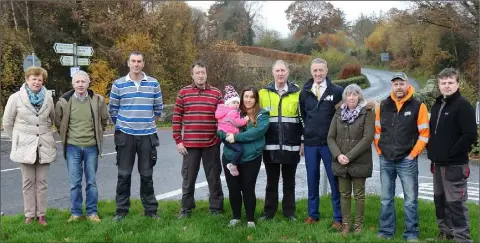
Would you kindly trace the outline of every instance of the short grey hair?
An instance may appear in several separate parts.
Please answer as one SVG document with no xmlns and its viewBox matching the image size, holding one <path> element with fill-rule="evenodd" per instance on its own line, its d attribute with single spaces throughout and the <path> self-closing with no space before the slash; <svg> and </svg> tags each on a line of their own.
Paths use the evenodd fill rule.
<svg viewBox="0 0 480 243">
<path fill-rule="evenodd" d="M 324 65 L 328 67 L 327 62 L 327 61 L 321 58 L 316 58 L 312 60 L 311 65 L 316 64 L 326 64 Z"/>
<path fill-rule="evenodd" d="M 74 77 L 78 75 L 83 76 L 87 79 L 88 83 L 90 83 L 90 79 L 88 73 L 82 70 L 77 71 L 73 76 L 72 78 L 72 82 L 73 84 Z"/>
<path fill-rule="evenodd" d="M 278 60 L 274 62 L 272 66 L 272 70 L 276 69 L 275 68 L 275 66 L 277 66 L 278 64 L 282 64 L 287 68 L 285 69 L 289 70 L 289 66 L 288 65 L 285 61 L 281 60 Z"/>
<path fill-rule="evenodd" d="M 359 97 L 358 103 L 360 104 L 360 103 L 364 102 L 364 98 L 363 91 L 360 86 L 359 86 L 356 84 L 349 84 L 344 90 L 342 96 L 343 101 L 346 101 L 346 97 L 353 92 L 357 93 Z"/>
</svg>

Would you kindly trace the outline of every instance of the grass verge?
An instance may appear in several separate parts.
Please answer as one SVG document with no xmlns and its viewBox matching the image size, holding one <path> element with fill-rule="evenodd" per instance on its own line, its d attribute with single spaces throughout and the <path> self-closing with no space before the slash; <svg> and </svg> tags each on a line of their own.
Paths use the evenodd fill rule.
<svg viewBox="0 0 480 243">
<path fill-rule="evenodd" d="M 378 224 L 380 201 L 378 196 L 370 195 L 366 197 L 365 230 L 363 234 L 359 236 L 350 235 L 346 238 L 329 229 L 332 222 L 332 210 L 330 197 L 326 196 L 321 198 L 320 209 L 321 217 L 319 223 L 314 225 L 305 225 L 303 221 L 307 215 L 307 200 L 298 200 L 296 214 L 299 219 L 295 222 L 287 221 L 279 211 L 273 221 L 257 221 L 257 228 L 247 228 L 245 218 L 242 218 L 242 224 L 232 228 L 226 227 L 231 217 L 231 211 L 227 199 L 225 203 L 225 214 L 217 216 L 209 216 L 208 201 L 197 201 L 197 206 L 191 218 L 179 220 L 176 217 L 181 205 L 176 201 L 159 201 L 159 208 L 160 219 L 156 220 L 142 217 L 142 208 L 140 200 L 133 200 L 129 216 L 121 222 L 117 223 L 112 221 L 115 211 L 115 201 L 99 201 L 99 213 L 103 221 L 97 224 L 84 220 L 68 223 L 69 214 L 67 210 L 47 209 L 47 218 L 49 225 L 43 228 L 36 222 L 29 226 L 23 223 L 24 218 L 22 214 L 1 217 L 1 242 L 381 242 L 376 236 Z M 436 222 L 434 204 L 430 201 L 419 200 L 420 230 L 420 240 L 436 237 L 438 233 Z M 397 221 L 397 231 L 393 242 L 403 241 L 404 220 L 403 213 L 403 200 L 397 198 L 395 202 Z M 474 242 L 478 242 L 478 209 L 475 204 L 469 203 L 471 232 Z M 258 199 L 256 214 L 257 220 L 263 208 L 263 201 Z"/>
</svg>

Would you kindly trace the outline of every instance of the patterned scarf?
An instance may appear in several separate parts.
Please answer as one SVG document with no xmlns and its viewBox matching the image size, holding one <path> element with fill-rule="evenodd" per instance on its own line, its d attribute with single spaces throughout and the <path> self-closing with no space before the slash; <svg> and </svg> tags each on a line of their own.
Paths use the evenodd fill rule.
<svg viewBox="0 0 480 243">
<path fill-rule="evenodd" d="M 356 118 L 358 118 L 358 116 L 361 110 L 366 104 L 367 103 L 363 102 L 359 104 L 358 104 L 356 108 L 352 110 L 349 109 L 347 104 L 345 103 L 341 105 L 341 119 L 343 122 L 347 122 L 349 124 L 353 123 Z"/>
<path fill-rule="evenodd" d="M 30 103 L 33 105 L 37 112 L 39 111 L 44 101 L 45 95 L 45 89 L 42 87 L 40 91 L 36 93 L 33 92 L 28 86 L 29 85 L 25 85 L 25 88 L 29 97 Z"/>
</svg>

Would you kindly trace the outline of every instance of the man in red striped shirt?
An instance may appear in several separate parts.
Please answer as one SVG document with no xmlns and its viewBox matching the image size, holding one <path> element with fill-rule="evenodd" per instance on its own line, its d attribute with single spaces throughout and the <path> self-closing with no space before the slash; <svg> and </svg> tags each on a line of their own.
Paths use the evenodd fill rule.
<svg viewBox="0 0 480 243">
<path fill-rule="evenodd" d="M 218 104 L 223 104 L 224 102 L 221 91 L 207 83 L 207 71 L 205 66 L 202 62 L 198 61 L 191 68 L 192 84 L 185 87 L 180 90 L 176 99 L 175 105 L 172 118 L 173 138 L 177 145 L 178 152 L 183 156 L 183 160 L 181 173 L 183 178 L 182 191 L 182 206 L 179 218 L 189 217 L 195 206 L 194 191 L 201 160 L 203 161 L 203 165 L 209 188 L 209 202 L 210 214 L 215 215 L 223 213 L 223 203 L 224 197 L 221 184 L 220 176 L 222 169 L 220 158 L 220 141 L 216 134 L 217 128 L 217 122 L 215 118 L 215 112 Z"/>
</svg>

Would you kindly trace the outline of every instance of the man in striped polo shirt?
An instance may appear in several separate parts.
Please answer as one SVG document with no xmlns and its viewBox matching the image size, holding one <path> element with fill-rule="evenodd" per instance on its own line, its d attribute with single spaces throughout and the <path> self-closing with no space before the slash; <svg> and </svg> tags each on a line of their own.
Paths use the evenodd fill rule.
<svg viewBox="0 0 480 243">
<path fill-rule="evenodd" d="M 113 83 L 110 95 L 109 110 L 110 115 L 115 126 L 115 133 L 114 137 L 117 154 L 118 176 L 116 195 L 116 212 L 115 221 L 119 221 L 125 217 L 128 213 L 130 205 L 129 201 L 131 184 L 131 175 L 135 161 L 135 155 L 138 155 L 138 170 L 141 178 L 140 191 L 141 200 L 144 208 L 144 215 L 156 219 L 158 218 L 157 211 L 158 203 L 155 197 L 152 177 L 153 171 L 153 167 L 156 163 L 157 157 L 157 152 L 156 148 L 159 144 L 156 128 L 156 120 L 160 116 L 163 109 L 163 103 L 162 94 L 159 82 L 155 79 L 146 75 L 142 70 L 144 66 L 144 61 L 143 54 L 133 51 L 130 55 L 127 63 L 130 70 L 127 75 L 117 80 Z"/>
<path fill-rule="evenodd" d="M 218 104 L 223 104 L 224 102 L 221 91 L 207 83 L 207 71 L 205 65 L 201 62 L 197 62 L 191 66 L 191 75 L 194 83 L 181 89 L 177 96 L 172 118 L 173 138 L 176 142 L 178 151 L 183 156 L 183 160 L 181 174 L 183 178 L 182 191 L 182 206 L 179 218 L 189 217 L 195 205 L 194 194 L 196 180 L 200 166 L 200 161 L 202 160 L 209 188 L 209 192 L 210 213 L 213 215 L 219 214 L 223 212 L 223 202 L 224 198 L 221 184 L 220 175 L 222 169 L 220 159 L 220 143 L 219 139 L 216 135 L 217 127 L 217 122 L 215 118 L 215 112 Z"/>
</svg>

